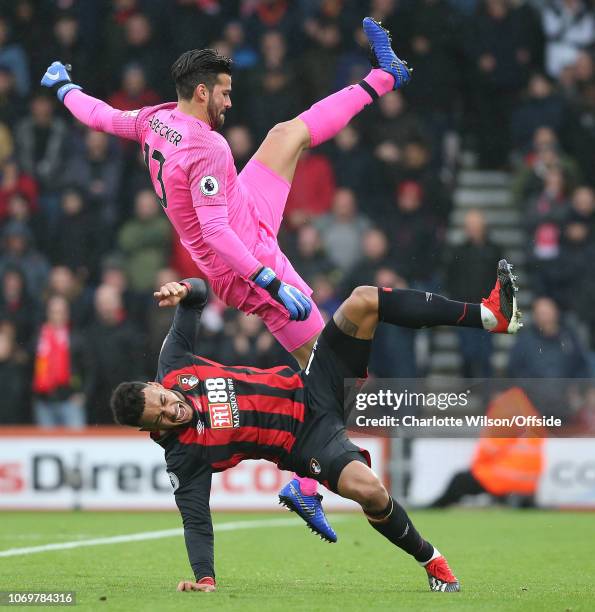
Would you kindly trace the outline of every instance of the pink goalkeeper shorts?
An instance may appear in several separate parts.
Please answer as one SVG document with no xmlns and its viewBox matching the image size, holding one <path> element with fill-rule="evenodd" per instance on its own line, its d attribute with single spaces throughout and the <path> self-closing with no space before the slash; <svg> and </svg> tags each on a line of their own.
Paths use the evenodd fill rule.
<svg viewBox="0 0 595 612">
<path fill-rule="evenodd" d="M 258 241 L 253 254 L 264 265 L 272 268 L 281 280 L 297 288 L 310 298 L 312 290 L 299 275 L 279 247 L 276 237 L 283 217 L 284 208 L 291 185 L 256 159 L 251 159 L 240 174 L 238 178 L 252 196 L 261 216 L 262 225 Z M 215 294 L 228 305 L 236 308 L 248 314 L 255 314 L 261 317 L 269 330 L 285 349 L 289 352 L 296 350 L 321 332 L 324 326 L 324 321 L 316 305 L 313 302 L 311 314 L 306 321 L 290 321 L 288 311 L 263 289 L 234 273 L 229 273 L 209 280 Z"/>
</svg>

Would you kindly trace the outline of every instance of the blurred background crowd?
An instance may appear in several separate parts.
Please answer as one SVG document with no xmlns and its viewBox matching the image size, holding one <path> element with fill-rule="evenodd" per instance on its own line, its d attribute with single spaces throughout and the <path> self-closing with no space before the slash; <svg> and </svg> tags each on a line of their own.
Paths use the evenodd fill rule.
<svg viewBox="0 0 595 612">
<path fill-rule="evenodd" d="M 90 93 L 125 111 L 176 99 L 168 68 L 181 51 L 210 46 L 234 59 L 233 95 L 224 130 L 240 171 L 274 123 L 291 118 L 322 97 L 361 78 L 369 71 L 368 54 L 360 19 L 369 13 L 391 29 L 397 50 L 414 68 L 414 78 L 402 92 L 393 92 L 369 107 L 328 144 L 302 155 L 289 198 L 279 242 L 314 291 L 313 298 L 328 317 L 357 284 L 411 287 L 474 302 L 489 294 L 504 246 L 492 237 L 489 220 L 479 207 L 466 210 L 459 242 L 448 240 L 461 164 L 510 175 L 512 203 L 519 214 L 526 273 L 521 285 L 533 295 L 526 326 L 500 367 L 493 367 L 491 336 L 463 329 L 458 340 L 461 376 L 590 377 L 595 343 L 595 3 L 582 0 L 292 0 L 0 0 L 0 424 L 78 425 L 110 422 L 108 399 L 112 388 L 123 379 L 153 379 L 159 349 L 173 313 L 155 307 L 151 293 L 163 283 L 197 274 L 159 206 L 137 145 L 85 129 L 37 84 L 53 59 L 73 64 L 73 80 Z M 212 301 L 203 316 L 202 353 L 218 361 L 267 367 L 292 361 L 255 317 L 247 317 Z M 380 377 L 416 377 L 429 373 L 423 347 L 432 348 L 432 335 L 389 327 L 380 330 L 369 370 Z"/>
</svg>

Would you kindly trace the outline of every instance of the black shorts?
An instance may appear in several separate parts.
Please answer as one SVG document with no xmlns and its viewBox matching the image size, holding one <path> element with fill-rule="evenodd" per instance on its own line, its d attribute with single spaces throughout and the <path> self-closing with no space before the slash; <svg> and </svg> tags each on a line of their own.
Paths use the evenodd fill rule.
<svg viewBox="0 0 595 612">
<path fill-rule="evenodd" d="M 331 319 L 325 327 L 313 348 L 308 364 L 301 374 L 305 389 L 306 417 L 295 444 L 287 460 L 287 465 L 301 476 L 313 478 L 323 484 L 332 491 L 336 492 L 339 477 L 344 467 L 354 459 L 370 465 L 369 453 L 353 444 L 347 436 L 345 425 L 345 379 L 360 379 L 366 377 L 371 341 L 354 338 L 343 333 Z"/>
</svg>

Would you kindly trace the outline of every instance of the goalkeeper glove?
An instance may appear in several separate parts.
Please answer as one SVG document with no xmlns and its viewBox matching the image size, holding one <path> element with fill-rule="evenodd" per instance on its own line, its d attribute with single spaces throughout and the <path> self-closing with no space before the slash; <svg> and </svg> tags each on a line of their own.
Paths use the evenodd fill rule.
<svg viewBox="0 0 595 612">
<path fill-rule="evenodd" d="M 54 61 L 47 69 L 41 80 L 41 85 L 50 89 L 56 94 L 61 103 L 63 102 L 65 95 L 70 91 L 74 89 L 83 89 L 78 85 L 72 83 L 69 73 L 71 67 L 69 64 L 65 65 L 58 61 Z"/>
<path fill-rule="evenodd" d="M 256 275 L 253 280 L 258 286 L 264 289 L 278 302 L 288 310 L 290 320 L 295 320 L 302 321 L 308 318 L 312 308 L 312 304 L 309 298 L 303 294 L 300 290 L 278 279 L 275 273 L 271 268 L 263 267 Z"/>
</svg>

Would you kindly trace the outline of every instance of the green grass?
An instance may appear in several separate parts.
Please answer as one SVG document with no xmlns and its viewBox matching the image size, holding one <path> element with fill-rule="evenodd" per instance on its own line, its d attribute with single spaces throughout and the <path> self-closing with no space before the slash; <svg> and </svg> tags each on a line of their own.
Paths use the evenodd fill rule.
<svg viewBox="0 0 595 612">
<path fill-rule="evenodd" d="M 595 518 L 592 514 L 491 510 L 416 511 L 412 516 L 419 530 L 445 553 L 463 588 L 460 594 L 430 593 L 424 573 L 409 557 L 386 542 L 359 515 L 342 515 L 335 524 L 341 541 L 335 545 L 323 544 L 301 526 L 231 531 L 216 534 L 216 556 L 219 586 L 217 594 L 176 593 L 177 580 L 191 577 L 182 538 L 174 537 L 151 541 L 107 545 L 0 558 L 0 590 L 75 590 L 79 610 L 203 610 L 282 611 L 461 610 L 525 610 L 588 611 L 595 609 Z M 0 549 L 180 527 L 179 517 L 172 513 L 0 513 Z M 260 515 L 216 514 L 214 522 L 285 518 L 284 514 Z"/>
</svg>

